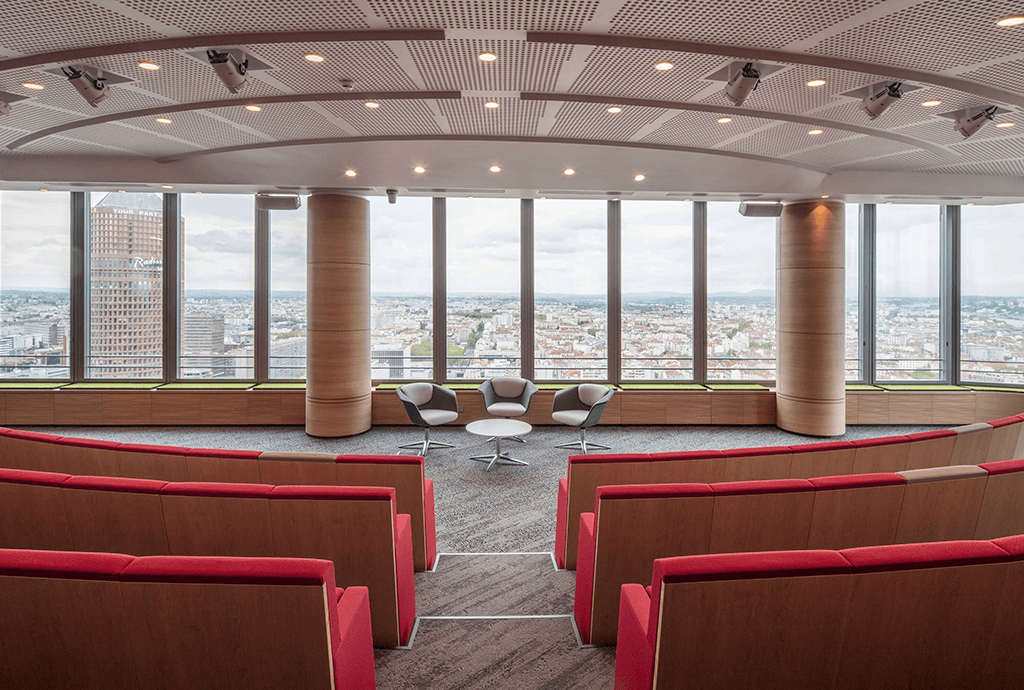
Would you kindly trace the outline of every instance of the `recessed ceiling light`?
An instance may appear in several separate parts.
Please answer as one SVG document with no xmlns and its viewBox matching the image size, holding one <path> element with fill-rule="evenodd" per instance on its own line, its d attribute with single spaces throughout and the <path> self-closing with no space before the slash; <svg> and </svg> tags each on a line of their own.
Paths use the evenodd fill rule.
<svg viewBox="0 0 1024 690">
<path fill-rule="evenodd" d="M 488 62 L 494 62 L 497 58 L 496 54 L 486 51 L 480 53 L 478 57 L 481 61 Z"/>
<path fill-rule="evenodd" d="M 199 190 L 197 190 L 193 193 L 198 194 L 203 194 L 203 192 Z"/>
<path fill-rule="evenodd" d="M 732 117 L 722 117 L 717 120 L 718 123 L 723 124 L 728 123 L 732 121 Z"/>
<path fill-rule="evenodd" d="M 368 101 L 364 103 L 365 107 L 372 109 L 377 109 L 380 105 L 379 103 L 372 101 Z"/>
<path fill-rule="evenodd" d="M 1016 15 L 1012 16 L 1006 17 L 998 21 L 997 25 L 1005 27 L 1010 27 L 1019 25 L 1024 24 L 1024 16 Z"/>
<path fill-rule="evenodd" d="M 163 124 L 170 124 L 173 122 L 169 119 L 164 117 L 159 117 L 161 118 L 156 118 L 156 122 Z"/>
<path fill-rule="evenodd" d="M 162 188 L 167 189 L 173 189 L 173 186 L 171 185 L 161 185 Z"/>
<path fill-rule="evenodd" d="M 487 108 L 493 109 L 499 107 L 499 103 L 495 101 L 488 101 L 483 105 Z"/>
<path fill-rule="evenodd" d="M 261 107 L 256 105 L 247 105 L 246 104 L 245 109 L 251 112 L 259 112 L 261 111 Z"/>
<path fill-rule="evenodd" d="M 126 190 L 120 189 L 116 191 L 118 192 L 116 193 L 126 193 Z"/>
<path fill-rule="evenodd" d="M 997 125 L 995 126 L 1001 128 L 1006 128 L 1015 126 L 1015 122 L 1003 122 L 995 124 Z"/>
<path fill-rule="evenodd" d="M 154 63 L 150 62 L 143 61 L 138 63 L 138 67 L 145 70 L 154 71 L 159 70 L 160 66 Z"/>
<path fill-rule="evenodd" d="M 349 169 L 350 170 L 346 170 L 344 174 L 349 177 L 354 177 L 358 174 L 353 170 Z"/>
<path fill-rule="evenodd" d="M 45 192 L 50 191 L 46 188 L 40 188 L 39 191 L 41 192 Z"/>
<path fill-rule="evenodd" d="M 975 204 L 974 202 L 970 202 L 966 205 L 969 206 L 974 206 Z"/>
<path fill-rule="evenodd" d="M 658 62 L 654 67 L 656 70 L 663 71 L 671 70 L 674 66 L 673 63 L 667 61 Z"/>
<path fill-rule="evenodd" d="M 638 181 L 642 181 L 645 179 L 645 175 L 643 174 L 638 174 L 634 176 L 634 180 L 640 182 Z"/>
<path fill-rule="evenodd" d="M 418 166 L 414 167 L 414 172 L 419 173 L 424 173 L 425 171 L 425 167 L 421 166 Z"/>
<path fill-rule="evenodd" d="M 941 104 L 941 100 L 929 100 L 921 103 L 922 107 L 933 107 L 937 106 Z"/>
<path fill-rule="evenodd" d="M 615 202 L 619 201 L 619 198 L 615 197 L 617 198 L 612 198 L 611 201 L 617 201 Z"/>
<path fill-rule="evenodd" d="M 546 196 L 540 196 L 542 197 L 538 197 L 542 200 L 546 200 Z"/>
<path fill-rule="evenodd" d="M 571 168 L 568 168 L 564 170 L 564 174 L 570 176 L 575 174 L 575 170 Z"/>
<path fill-rule="evenodd" d="M 324 57 L 318 54 L 313 53 L 309 53 L 304 56 L 307 61 L 317 63 L 323 62 L 325 59 Z"/>
<path fill-rule="evenodd" d="M 39 84 L 31 82 L 25 82 L 21 85 L 25 88 L 33 90 L 41 90 L 45 87 Z"/>
<path fill-rule="evenodd" d="M 819 129 L 813 129 L 808 131 L 808 135 L 819 135 L 823 133 L 823 130 Z"/>
<path fill-rule="evenodd" d="M 686 198 L 682 201 L 687 202 L 691 201 L 691 199 L 690 198 Z"/>
<path fill-rule="evenodd" d="M 826 81 L 822 79 L 814 79 L 805 83 L 809 87 L 817 87 L 825 85 Z"/>
<path fill-rule="evenodd" d="M 608 108 L 607 107 L 607 112 L 614 114 L 618 113 L 622 111 L 622 108 L 617 106 L 612 106 Z"/>
<path fill-rule="evenodd" d="M 889 201 L 885 203 L 887 204 L 885 205 L 891 205 L 895 202 Z"/>
<path fill-rule="evenodd" d="M 500 172 L 501 168 L 497 165 L 493 165 L 488 169 L 492 172 Z"/>
<path fill-rule="evenodd" d="M 829 197 L 829 195 L 821 195 L 820 199 L 821 198 L 824 199 L 828 199 Z"/>
</svg>

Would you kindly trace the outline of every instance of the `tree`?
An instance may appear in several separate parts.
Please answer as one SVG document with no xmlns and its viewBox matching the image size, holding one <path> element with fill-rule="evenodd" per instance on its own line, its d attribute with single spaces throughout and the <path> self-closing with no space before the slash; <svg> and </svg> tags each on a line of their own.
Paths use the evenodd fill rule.
<svg viewBox="0 0 1024 690">
<path fill-rule="evenodd" d="M 410 348 L 410 354 L 413 356 L 432 356 L 432 341 L 424 341 L 422 342 L 413 344 Z"/>
</svg>

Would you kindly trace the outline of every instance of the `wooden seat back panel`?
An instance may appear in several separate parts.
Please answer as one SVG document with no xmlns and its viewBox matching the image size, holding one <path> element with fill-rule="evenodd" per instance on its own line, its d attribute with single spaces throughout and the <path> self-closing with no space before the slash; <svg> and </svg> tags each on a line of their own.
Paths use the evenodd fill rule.
<svg viewBox="0 0 1024 690">
<path fill-rule="evenodd" d="M 160 494 L 66 488 L 61 488 L 75 551 L 126 553 L 139 556 L 169 555 Z"/>
<path fill-rule="evenodd" d="M 728 457 L 724 459 L 723 481 L 735 481 L 781 479 L 790 478 L 791 474 L 793 454 L 788 452 L 781 454 Z"/>
<path fill-rule="evenodd" d="M 261 456 L 258 461 L 260 483 L 280 486 L 285 485 L 337 485 L 335 464 L 332 458 L 331 462 L 293 459 L 281 459 L 265 458 Z"/>
<path fill-rule="evenodd" d="M 189 474 L 185 456 L 157 453 L 148 453 L 129 450 L 118 450 L 118 462 L 119 476 L 135 478 L 182 482 L 189 482 Z"/>
<path fill-rule="evenodd" d="M 894 472 L 906 470 L 912 441 L 878 446 L 858 446 L 856 450 L 852 474 L 860 474 Z"/>
<path fill-rule="evenodd" d="M 1019 641 L 1024 640 L 1024 616 L 1020 615 L 1024 608 L 1024 561 L 1015 561 L 1006 565 L 1006 578 L 1003 583 L 1002 596 L 995 615 L 990 644 L 981 676 L 977 678 L 974 687 L 983 688 L 987 690 L 1015 690 L 1021 686 L 1020 671 L 1020 646 Z"/>
<path fill-rule="evenodd" d="M 979 476 L 922 483 L 910 483 L 906 487 L 895 543 L 908 543 L 974 539 L 988 477 Z"/>
<path fill-rule="evenodd" d="M 952 464 L 953 453 L 958 436 L 947 436 L 939 438 L 915 440 L 911 443 L 906 469 L 910 470 L 946 466 Z"/>
<path fill-rule="evenodd" d="M 985 462 L 994 462 L 1015 459 L 1014 455 L 1021 432 L 1022 423 L 1016 423 L 992 429 L 991 438 Z"/>
<path fill-rule="evenodd" d="M 247 483 L 261 483 L 259 467 L 257 459 L 241 458 L 229 458 L 187 455 L 186 460 L 189 481 L 198 482 Z"/>
<path fill-rule="evenodd" d="M 0 548 L 16 548 L 64 551 L 74 550 L 72 535 L 64 505 L 62 490 L 59 486 L 47 486 L 9 483 L 0 481 Z"/>
<path fill-rule="evenodd" d="M 1004 474 L 992 475 L 988 477 L 973 539 L 993 539 L 1013 535 L 1024 534 L 1024 472 L 1013 472 Z"/>
<path fill-rule="evenodd" d="M 272 557 L 275 553 L 268 498 L 257 498 L 212 496 L 160 495 L 170 554 L 186 556 Z"/>
<path fill-rule="evenodd" d="M 856 448 L 837 448 L 828 450 L 814 451 L 792 454 L 790 478 L 809 478 L 825 476 L 841 476 L 853 473 Z"/>
<path fill-rule="evenodd" d="M 810 491 L 768 494 L 715 496 L 710 546 L 709 553 L 728 553 L 754 551 L 794 550 L 807 548 L 815 492 Z"/>
<path fill-rule="evenodd" d="M 815 491 L 814 502 L 807 548 L 836 550 L 865 546 L 891 544 L 895 542 L 904 495 L 905 484 Z"/>
<path fill-rule="evenodd" d="M 993 429 L 987 429 L 958 435 L 956 441 L 950 465 L 978 465 L 986 462 L 992 438 Z"/>
<path fill-rule="evenodd" d="M 2 438 L 6 446 L 4 467 L 10 469 L 17 469 L 54 472 L 63 472 L 59 468 L 62 464 L 57 454 L 58 446 L 56 444 L 7 436 Z"/>
</svg>

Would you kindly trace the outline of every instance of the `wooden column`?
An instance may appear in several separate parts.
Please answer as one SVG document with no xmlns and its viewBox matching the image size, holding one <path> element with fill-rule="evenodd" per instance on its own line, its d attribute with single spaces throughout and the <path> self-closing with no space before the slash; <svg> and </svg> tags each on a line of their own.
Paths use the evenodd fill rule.
<svg viewBox="0 0 1024 690">
<path fill-rule="evenodd" d="M 778 225 L 777 258 L 777 425 L 785 430 L 816 436 L 834 436 L 845 434 L 845 207 L 843 203 L 831 201 L 809 201 L 786 205 Z"/>
<path fill-rule="evenodd" d="M 371 427 L 370 316 L 370 265 L 369 204 L 365 198 L 331 194 L 313 194 L 307 200 L 307 348 L 306 433 L 317 437 L 334 437 L 358 434 Z"/>
</svg>

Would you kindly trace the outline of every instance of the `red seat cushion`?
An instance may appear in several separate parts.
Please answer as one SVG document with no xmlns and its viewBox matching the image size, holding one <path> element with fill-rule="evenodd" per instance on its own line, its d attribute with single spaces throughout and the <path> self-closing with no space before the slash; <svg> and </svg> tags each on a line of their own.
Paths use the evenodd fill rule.
<svg viewBox="0 0 1024 690">
<path fill-rule="evenodd" d="M 336 463 L 364 463 L 387 464 L 415 464 L 424 465 L 424 460 L 422 456 L 402 455 L 384 455 L 362 454 L 341 454 L 336 459 Z"/>
<path fill-rule="evenodd" d="M 159 494 L 167 482 L 159 480 L 113 477 L 73 476 L 61 483 L 64 488 L 102 490 L 138 493 Z"/>
<path fill-rule="evenodd" d="M 788 446 L 771 446 L 767 447 L 728 449 L 723 451 L 726 457 L 743 457 L 763 455 L 775 455 L 792 453 L 792 448 Z"/>
<path fill-rule="evenodd" d="M 96 439 L 73 437 L 62 437 L 57 443 L 70 446 L 114 450 L 119 448 L 122 444 L 118 442 L 100 439 Z"/>
<path fill-rule="evenodd" d="M 187 557 L 183 556 L 153 556 L 138 558 L 121 572 L 120 579 L 124 582 L 165 582 L 188 583 L 241 584 L 321 585 L 327 583 L 334 585 L 334 563 L 328 560 L 284 558 Z"/>
<path fill-rule="evenodd" d="M 728 482 L 717 483 L 709 485 L 716 496 L 762 494 L 813 491 L 815 486 L 805 479 L 780 479 L 776 480 L 763 480 Z"/>
<path fill-rule="evenodd" d="M 803 453 L 847 449 L 856 447 L 852 441 L 835 441 L 833 442 L 825 442 L 795 445 L 789 446 L 793 453 Z"/>
<path fill-rule="evenodd" d="M 655 460 L 675 460 L 698 459 L 705 459 L 725 457 L 725 452 L 721 450 L 695 450 L 693 451 L 681 451 L 653 453 L 649 457 Z M 598 456 L 583 456 L 586 457 L 600 457 Z"/>
<path fill-rule="evenodd" d="M 359 500 L 375 499 L 395 501 L 395 489 L 388 487 L 348 487 L 326 486 L 276 486 L 270 494 L 271 498 L 333 499 L 340 500 L 354 499 Z"/>
<path fill-rule="evenodd" d="M 185 455 L 190 456 L 198 456 L 218 458 L 237 459 L 254 459 L 258 458 L 262 451 L 245 450 L 223 449 L 192 448 L 187 450 Z"/>
<path fill-rule="evenodd" d="M 989 463 L 985 463 L 978 466 L 984 469 L 991 475 L 997 475 L 1010 473 L 1024 471 L 1024 459 L 1013 459 L 1011 460 L 1000 461 Z"/>
<path fill-rule="evenodd" d="M 597 488 L 596 495 L 597 501 L 605 499 L 653 498 L 701 496 L 709 496 L 714 493 L 708 484 L 698 483 L 677 483 L 675 484 L 647 484 L 602 486 Z"/>
<path fill-rule="evenodd" d="M 1013 416 L 987 422 L 987 423 L 994 428 L 997 428 L 1014 424 L 1018 423 L 1021 421 L 1018 416 Z"/>
<path fill-rule="evenodd" d="M 50 443 L 55 443 L 63 437 L 50 434 L 12 429 L 5 435 L 10 438 L 36 441 Z"/>
<path fill-rule="evenodd" d="M 25 484 L 49 486 L 59 486 L 72 476 L 67 474 L 0 468 L 0 481 L 18 484 Z"/>
<path fill-rule="evenodd" d="M 1017 561 L 1024 560 L 1024 535 L 1016 535 L 993 540 L 992 543 L 1010 554 L 1012 561 Z"/>
<path fill-rule="evenodd" d="M 267 498 L 275 487 L 271 485 L 203 482 L 172 482 L 167 484 L 159 491 L 163 495 L 206 496 L 248 498 Z"/>
<path fill-rule="evenodd" d="M 948 437 L 957 435 L 956 432 L 951 429 L 943 429 L 941 430 L 937 430 L 913 433 L 907 435 L 907 438 L 914 440 L 927 440 Z"/>
<path fill-rule="evenodd" d="M 981 564 L 1010 561 L 1010 557 L 1005 550 L 988 541 L 950 541 L 944 542 L 886 545 L 847 549 L 839 552 L 853 567 L 855 573 L 864 573 Z"/>
<path fill-rule="evenodd" d="M 0 549 L 0 575 L 117 581 L 124 568 L 137 559 L 133 556 L 120 554 L 79 552 L 46 551 L 13 549 Z"/>
<path fill-rule="evenodd" d="M 622 453 L 618 454 L 600 454 L 570 455 L 568 459 L 569 465 L 584 463 L 590 463 L 631 462 L 648 461 L 653 457 L 649 454 L 641 453 Z"/>
<path fill-rule="evenodd" d="M 909 442 L 910 439 L 906 436 L 900 435 L 895 436 L 882 437 L 854 440 L 853 442 L 856 447 L 874 447 Z"/>
<path fill-rule="evenodd" d="M 122 451 L 131 452 L 159 454 L 174 455 L 184 455 L 191 449 L 184 447 L 168 446 L 143 444 L 121 443 L 118 449 Z"/>
<path fill-rule="evenodd" d="M 899 485 L 906 484 L 906 479 L 895 473 L 871 473 L 869 474 L 835 476 L 812 478 L 808 480 L 816 489 L 830 490 L 835 489 L 856 488 L 880 486 Z"/>
<path fill-rule="evenodd" d="M 803 551 L 777 551 L 686 556 L 666 559 L 656 559 L 654 565 L 654 583 L 660 581 L 669 583 L 764 578 L 783 576 L 825 575 L 851 573 L 851 564 L 837 552 L 829 550 L 807 550 Z"/>
</svg>

